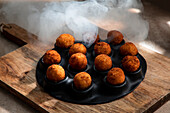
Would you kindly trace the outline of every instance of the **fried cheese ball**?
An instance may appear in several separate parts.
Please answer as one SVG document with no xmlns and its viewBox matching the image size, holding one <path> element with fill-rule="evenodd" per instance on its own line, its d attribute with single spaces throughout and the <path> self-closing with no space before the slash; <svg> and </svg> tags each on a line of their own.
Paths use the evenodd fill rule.
<svg viewBox="0 0 170 113">
<path fill-rule="evenodd" d="M 46 73 L 47 78 L 52 81 L 58 82 L 65 79 L 65 71 L 62 66 L 56 64 L 52 64 L 54 65 L 49 66 Z"/>
<path fill-rule="evenodd" d="M 77 44 L 74 44 L 70 47 L 69 52 L 70 55 L 77 53 L 81 53 L 86 54 L 87 50 L 85 46 L 84 45 L 80 43 L 75 43 Z"/>
<path fill-rule="evenodd" d="M 110 43 L 114 45 L 118 45 L 119 44 L 123 41 L 123 37 L 124 37 L 122 33 L 118 31 L 114 30 L 113 30 L 109 32 L 108 31 L 107 37 L 109 41 L 110 39 Z"/>
<path fill-rule="evenodd" d="M 104 71 L 109 70 L 112 66 L 112 62 L 111 58 L 107 55 L 103 54 L 101 54 L 96 57 L 94 62 L 96 70 L 100 71 Z"/>
<path fill-rule="evenodd" d="M 99 34 L 98 34 L 96 39 L 94 43 L 96 44 L 100 39 L 99 36 Z"/>
<path fill-rule="evenodd" d="M 57 64 L 60 63 L 61 59 L 61 57 L 59 53 L 57 51 L 53 50 L 48 50 L 43 57 L 43 61 L 44 63 L 49 65 L 53 64 Z"/>
<path fill-rule="evenodd" d="M 138 58 L 135 56 L 126 56 L 122 59 L 121 63 L 122 61 L 122 65 L 125 70 L 129 72 L 133 72 L 138 70 L 140 66 L 140 62 Z"/>
<path fill-rule="evenodd" d="M 138 50 L 135 45 L 131 42 L 126 42 L 125 44 L 121 46 L 119 52 L 120 50 L 120 54 L 124 56 L 128 55 L 132 55 L 133 56 L 137 55 L 138 51 Z"/>
<path fill-rule="evenodd" d="M 95 55 L 104 54 L 109 55 L 111 52 L 111 48 L 109 44 L 105 42 L 100 42 L 96 43 L 94 47 Z"/>
<path fill-rule="evenodd" d="M 72 35 L 68 34 L 63 34 L 59 36 L 56 40 L 56 46 L 62 48 L 68 48 L 74 44 L 75 40 L 75 39 Z"/>
<path fill-rule="evenodd" d="M 72 69 L 78 70 L 82 70 L 86 68 L 87 64 L 87 60 L 86 56 L 82 53 L 76 53 L 72 55 L 69 60 L 69 63 Z"/>
<path fill-rule="evenodd" d="M 113 85 L 117 85 L 122 84 L 125 80 L 125 76 L 123 70 L 120 68 L 113 68 L 108 72 L 107 77 L 107 79 L 106 77 L 107 82 Z"/>
<path fill-rule="evenodd" d="M 89 74 L 85 72 L 81 72 L 77 74 L 76 74 L 73 80 L 74 84 L 74 85 L 76 88 L 76 89 L 80 90 L 84 90 L 90 87 L 92 82 L 91 76 Z"/>
</svg>

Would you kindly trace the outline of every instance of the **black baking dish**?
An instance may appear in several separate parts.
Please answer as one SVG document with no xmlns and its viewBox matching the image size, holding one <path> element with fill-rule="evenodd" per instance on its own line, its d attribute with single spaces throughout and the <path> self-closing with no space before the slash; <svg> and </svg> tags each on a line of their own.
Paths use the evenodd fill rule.
<svg viewBox="0 0 170 113">
<path fill-rule="evenodd" d="M 77 91 L 74 87 L 73 83 L 73 79 L 76 73 L 79 73 L 76 71 L 71 69 L 68 62 L 69 58 L 69 54 L 68 53 L 69 49 L 65 49 L 63 50 L 60 48 L 55 47 L 54 49 L 58 51 L 62 58 L 62 63 L 59 64 L 65 69 L 66 74 L 66 78 L 64 82 L 62 82 L 62 86 L 60 85 L 57 86 L 55 83 L 48 83 L 51 82 L 47 80 L 46 75 L 46 68 L 43 68 L 47 65 L 43 65 L 41 57 L 39 61 L 36 68 L 36 78 L 39 85 L 48 93 L 52 96 L 60 100 L 62 100 L 68 102 L 80 104 L 85 104 L 90 105 L 106 103 L 120 98 L 130 93 L 135 90 L 138 85 L 143 81 L 147 69 L 147 65 L 145 60 L 139 52 L 137 56 L 139 58 L 140 62 L 140 68 L 138 72 L 132 73 L 125 72 L 125 76 L 126 76 L 125 82 L 121 85 L 117 86 L 109 86 L 110 84 L 105 83 L 105 78 L 107 74 L 107 72 L 100 72 L 95 70 L 94 65 L 94 59 L 95 59 L 93 50 L 94 46 L 94 43 L 91 47 L 87 48 L 87 52 L 86 56 L 88 61 L 88 65 L 86 69 L 82 70 L 87 72 L 91 75 L 92 79 L 92 83 L 93 82 L 91 87 L 85 91 Z M 121 61 L 122 57 L 120 57 L 118 50 L 120 46 L 124 44 L 124 40 L 120 45 L 116 45 L 115 48 L 113 44 L 112 46 L 111 44 L 112 52 L 111 58 L 113 63 L 113 67 L 118 67 L 122 68 L 121 64 L 120 60 Z M 106 40 L 101 40 L 99 41 L 103 41 L 107 42 Z"/>
</svg>

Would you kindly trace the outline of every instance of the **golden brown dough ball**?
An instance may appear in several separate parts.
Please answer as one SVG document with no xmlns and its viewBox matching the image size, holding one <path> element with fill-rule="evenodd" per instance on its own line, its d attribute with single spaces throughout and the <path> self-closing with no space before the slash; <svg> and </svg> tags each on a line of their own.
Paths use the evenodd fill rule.
<svg viewBox="0 0 170 113">
<path fill-rule="evenodd" d="M 48 65 L 52 64 L 56 64 L 60 63 L 61 59 L 61 57 L 59 53 L 57 51 L 53 50 L 48 50 L 43 57 L 43 62 L 46 64 L 50 64 Z"/>
<path fill-rule="evenodd" d="M 92 81 L 91 77 L 88 73 L 84 72 L 79 72 L 81 73 L 76 74 L 73 80 L 74 81 L 74 85 L 76 88 L 76 89 L 80 90 L 84 90 L 91 86 Z"/>
<path fill-rule="evenodd" d="M 95 55 L 104 54 L 109 55 L 111 52 L 111 48 L 109 44 L 105 42 L 100 42 L 96 43 L 94 47 Z"/>
<path fill-rule="evenodd" d="M 137 71 L 140 66 L 140 62 L 138 58 L 135 56 L 126 56 L 122 59 L 121 63 L 122 61 L 122 65 L 125 70 L 129 72 L 132 72 Z"/>
<path fill-rule="evenodd" d="M 47 78 L 52 81 L 58 82 L 65 79 L 65 69 L 64 71 L 63 67 L 59 66 L 61 65 L 54 64 L 50 66 L 49 66 L 46 73 Z"/>
<path fill-rule="evenodd" d="M 120 68 L 113 68 L 108 72 L 107 77 L 107 79 L 106 79 L 108 83 L 112 84 L 113 85 L 117 85 L 122 84 L 125 80 L 125 76 L 123 70 Z"/>
<path fill-rule="evenodd" d="M 114 30 L 113 30 L 109 32 L 108 32 L 107 36 L 108 40 L 112 40 L 109 42 L 114 45 L 118 45 L 119 44 L 123 41 L 123 37 L 124 37 L 122 33 L 118 31 Z"/>
<path fill-rule="evenodd" d="M 96 44 L 100 39 L 99 36 L 99 34 L 98 34 L 96 39 L 94 43 Z"/>
<path fill-rule="evenodd" d="M 103 54 L 98 55 L 95 59 L 95 63 L 94 61 L 95 67 L 98 71 L 104 71 L 109 70 L 112 66 L 112 62 L 111 58 L 107 55 Z"/>
<path fill-rule="evenodd" d="M 128 42 L 126 43 L 120 47 L 120 54 L 124 56 L 128 55 L 132 55 L 133 56 L 137 55 L 138 51 L 138 50 L 135 45 L 131 42 Z"/>
<path fill-rule="evenodd" d="M 68 34 L 63 34 L 59 36 L 56 40 L 56 46 L 62 48 L 68 48 L 74 44 L 75 40 L 75 39 L 72 35 Z"/>
<path fill-rule="evenodd" d="M 82 70 L 86 68 L 87 64 L 87 59 L 85 55 L 81 53 L 76 53 L 72 55 L 69 60 L 69 63 L 72 69 L 78 70 Z"/>
<path fill-rule="evenodd" d="M 77 44 L 74 44 L 70 47 L 69 52 L 70 55 L 77 53 L 81 53 L 86 54 L 87 50 L 85 46 L 84 45 L 80 43 L 75 43 Z"/>
</svg>

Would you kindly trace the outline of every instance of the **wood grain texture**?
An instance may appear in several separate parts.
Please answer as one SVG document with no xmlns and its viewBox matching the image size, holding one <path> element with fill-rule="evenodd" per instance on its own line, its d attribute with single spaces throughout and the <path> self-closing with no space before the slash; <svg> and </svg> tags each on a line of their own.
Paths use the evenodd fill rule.
<svg viewBox="0 0 170 113">
<path fill-rule="evenodd" d="M 104 104 L 92 105 L 81 105 L 64 102 L 56 99 L 50 96 L 46 93 L 41 88 L 36 82 L 35 75 L 35 70 L 37 63 L 40 58 L 45 52 L 47 50 L 53 47 L 53 45 L 47 45 L 40 42 L 35 35 L 27 35 L 23 33 L 28 33 L 18 26 L 14 25 L 16 30 L 10 30 L 4 29 L 4 32 L 9 35 L 10 34 L 17 39 L 27 43 L 27 44 L 12 52 L 0 58 L 0 85 L 8 90 L 38 110 L 42 112 L 59 112 L 66 113 L 64 112 L 79 113 L 83 112 L 98 113 L 100 112 L 105 113 L 105 112 L 109 113 L 132 112 L 151 112 L 164 103 L 170 99 L 170 59 L 163 56 L 159 54 L 144 50 L 143 48 L 139 48 L 139 51 L 147 61 L 147 66 L 148 66 L 146 75 L 144 80 L 133 92 L 122 98 L 118 100 L 108 103 Z M 22 33 L 18 32 L 22 31 Z"/>
</svg>

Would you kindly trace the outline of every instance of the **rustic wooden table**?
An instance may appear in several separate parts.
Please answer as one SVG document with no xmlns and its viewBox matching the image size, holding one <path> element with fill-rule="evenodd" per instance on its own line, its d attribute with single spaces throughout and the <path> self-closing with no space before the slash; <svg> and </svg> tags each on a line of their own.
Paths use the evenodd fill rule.
<svg viewBox="0 0 170 113">
<path fill-rule="evenodd" d="M 31 34 L 27 34 L 27 31 L 21 28 L 16 25 L 11 25 L 12 29 L 4 28 L 3 34 L 7 37 L 14 41 L 18 44 L 23 46 L 8 54 L 0 58 L 0 85 L 2 86 L 20 98 L 24 101 L 28 103 L 36 109 L 42 112 L 71 112 L 69 111 L 76 112 L 102 112 L 100 111 L 109 112 L 152 112 L 164 103 L 170 99 L 170 69 L 170 59 L 166 57 L 156 53 L 149 51 L 144 50 L 139 47 L 139 52 L 143 55 L 147 62 L 147 67 L 148 65 L 146 76 L 144 80 L 133 92 L 122 98 L 118 100 L 108 103 L 104 104 L 92 105 L 80 105 L 64 102 L 56 99 L 50 96 L 46 93 L 37 85 L 35 77 L 35 70 L 37 62 L 46 50 L 53 48 L 53 44 L 49 45 L 45 45 L 45 44 L 38 41 L 36 36 Z M 9 35 L 8 33 L 13 34 Z"/>
</svg>

